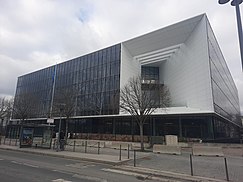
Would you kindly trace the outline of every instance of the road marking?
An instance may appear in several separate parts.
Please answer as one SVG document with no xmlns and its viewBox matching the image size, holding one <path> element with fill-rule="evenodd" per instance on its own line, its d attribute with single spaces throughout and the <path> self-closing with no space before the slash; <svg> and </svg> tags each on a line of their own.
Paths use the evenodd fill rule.
<svg viewBox="0 0 243 182">
<path fill-rule="evenodd" d="M 52 182 L 71 182 L 73 181 L 69 181 L 62 179 L 54 179 L 56 180 L 52 180 Z"/>
<path fill-rule="evenodd" d="M 53 170 L 51 171 L 56 172 L 69 175 L 73 175 L 73 173 L 63 171 L 59 170 Z"/>
<path fill-rule="evenodd" d="M 140 174 L 133 172 L 124 171 L 116 169 L 112 169 L 104 168 L 100 170 L 102 170 L 103 171 L 117 173 L 127 175 L 136 176 L 147 177 L 147 175 Z"/>
<path fill-rule="evenodd" d="M 29 164 L 25 163 L 23 163 L 23 165 L 35 168 L 39 168 L 39 166 Z"/>
<path fill-rule="evenodd" d="M 33 165 L 27 163 L 23 163 L 15 161 L 11 161 L 11 163 L 22 165 L 29 166 L 27 167 L 39 168 L 39 166 Z"/>
<path fill-rule="evenodd" d="M 87 176 L 75 174 L 76 175 L 71 176 L 73 177 L 85 180 L 88 180 L 98 182 L 107 182 L 107 180 L 105 179 L 95 177 L 89 176 Z"/>
<path fill-rule="evenodd" d="M 114 169 L 102 168 L 104 169 L 100 169 L 107 172 L 111 172 L 120 174 L 133 176 L 137 177 L 141 177 L 142 179 L 155 180 L 163 182 L 168 182 L 169 180 L 165 178 L 156 177 L 151 175 L 146 175 L 134 172 L 122 171 L 123 170 Z M 181 181 L 173 180 L 173 182 L 179 182 Z"/>
<path fill-rule="evenodd" d="M 68 164 L 64 166 L 70 167 L 77 168 L 81 169 L 90 167 L 94 167 L 96 165 L 90 164 L 76 163 L 72 164 Z"/>
<path fill-rule="evenodd" d="M 0 159 L 0 161 L 3 160 L 5 159 Z"/>
<path fill-rule="evenodd" d="M 22 165 L 22 163 L 15 161 L 11 161 L 11 163 Z"/>
</svg>

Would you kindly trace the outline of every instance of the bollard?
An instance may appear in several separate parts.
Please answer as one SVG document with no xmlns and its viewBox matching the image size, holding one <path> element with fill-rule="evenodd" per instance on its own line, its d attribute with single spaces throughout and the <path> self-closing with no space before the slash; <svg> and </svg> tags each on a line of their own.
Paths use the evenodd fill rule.
<svg viewBox="0 0 243 182">
<path fill-rule="evenodd" d="M 85 153 L 87 153 L 87 139 L 85 142 Z"/>
<path fill-rule="evenodd" d="M 73 152 L 75 152 L 75 149 L 76 141 L 74 141 Z"/>
<path fill-rule="evenodd" d="M 60 140 L 58 138 L 56 141 L 56 152 L 58 152 L 60 148 Z"/>
<path fill-rule="evenodd" d="M 16 138 L 15 142 L 15 146 L 17 146 L 17 143 L 18 139 Z"/>
<path fill-rule="evenodd" d="M 190 154 L 190 162 L 191 172 L 191 176 L 193 176 L 193 169 L 192 158 L 192 154 Z"/>
<path fill-rule="evenodd" d="M 10 137 L 9 145 L 11 145 L 11 139 Z"/>
<path fill-rule="evenodd" d="M 0 146 L 1 144 L 2 138 L 2 134 L 0 137 Z"/>
<path fill-rule="evenodd" d="M 37 148 L 37 144 L 35 144 L 35 148 Z"/>
<path fill-rule="evenodd" d="M 119 157 L 119 161 L 121 161 L 121 146 L 120 144 L 120 148 Z"/>
<path fill-rule="evenodd" d="M 54 144 L 55 148 L 53 149 L 58 150 L 57 148 L 58 146 L 58 142 L 59 141 L 55 140 L 55 146 Z"/>
<path fill-rule="evenodd" d="M 3 144 L 4 143 L 5 146 L 6 137 L 5 135 L 4 140 Z"/>
<path fill-rule="evenodd" d="M 56 144 L 56 140 L 54 140 L 53 145 L 53 151 L 55 148 Z"/>
<path fill-rule="evenodd" d="M 58 144 L 57 140 L 55 140 L 54 147 L 55 150 L 59 150 L 56 148 L 58 147 L 57 143 Z"/>
<path fill-rule="evenodd" d="M 134 167 L 136 167 L 136 150 L 134 150 Z"/>
<path fill-rule="evenodd" d="M 225 157 L 224 158 L 225 167 L 226 177 L 227 181 L 229 181 L 229 177 L 227 165 L 227 161 Z"/>
<path fill-rule="evenodd" d="M 100 142 L 98 142 L 98 154 L 100 154 Z"/>
<path fill-rule="evenodd" d="M 129 149 L 130 145 L 128 143 L 128 160 L 130 157 L 130 152 L 129 154 L 130 150 Z"/>
</svg>

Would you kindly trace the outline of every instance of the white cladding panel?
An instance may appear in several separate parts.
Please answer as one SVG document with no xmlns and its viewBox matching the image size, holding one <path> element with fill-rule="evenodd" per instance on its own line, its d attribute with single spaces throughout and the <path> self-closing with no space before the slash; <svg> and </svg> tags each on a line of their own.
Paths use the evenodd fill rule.
<svg viewBox="0 0 243 182">
<path fill-rule="evenodd" d="M 167 60 L 161 71 L 164 70 L 163 76 L 164 80 L 164 84 L 167 85 L 170 90 L 172 102 L 172 105 L 176 107 L 183 106 L 200 109 L 201 110 L 208 110 L 213 111 L 213 104 L 211 84 L 209 64 L 208 45 L 207 41 L 206 22 L 206 16 L 204 16 L 190 36 L 184 43 L 181 47 L 171 58 L 172 59 Z"/>
<path fill-rule="evenodd" d="M 190 33 L 189 36 L 181 35 L 187 37 L 180 47 L 168 60 L 155 63 L 157 67 L 158 65 L 160 69 L 160 82 L 165 84 L 170 89 L 172 103 L 172 107 L 184 107 L 193 108 L 199 111 L 206 112 L 214 112 L 213 101 L 211 81 L 210 73 L 209 60 L 208 45 L 207 36 L 206 21 L 206 17 L 204 14 L 199 21 L 198 19 L 198 23 Z M 141 74 L 141 66 L 139 62 L 134 58 L 130 52 L 131 45 L 127 45 L 128 43 L 121 43 L 121 74 L 120 81 L 121 89 L 125 85 L 130 78 Z M 164 32 L 160 34 L 162 35 L 154 34 L 163 44 L 167 45 L 166 40 L 160 39 L 164 36 Z M 162 48 L 157 47 L 157 51 Z M 144 35 L 144 39 L 146 39 L 146 35 Z M 151 66 L 155 66 L 155 64 L 151 64 Z"/>
<path fill-rule="evenodd" d="M 130 53 L 132 56 L 136 56 L 150 52 L 180 44 L 184 42 L 188 38 L 195 27 L 202 18 L 202 17 L 206 15 L 203 14 L 180 22 L 163 28 L 149 33 L 132 39 L 124 42 L 123 43 L 128 49 Z"/>
<path fill-rule="evenodd" d="M 121 47 L 121 64 L 120 81 L 120 87 L 123 88 L 123 87 L 129 80 L 131 78 L 135 76 L 141 75 L 141 66 L 137 60 L 133 59 L 133 58 L 127 49 L 122 42 Z"/>
</svg>

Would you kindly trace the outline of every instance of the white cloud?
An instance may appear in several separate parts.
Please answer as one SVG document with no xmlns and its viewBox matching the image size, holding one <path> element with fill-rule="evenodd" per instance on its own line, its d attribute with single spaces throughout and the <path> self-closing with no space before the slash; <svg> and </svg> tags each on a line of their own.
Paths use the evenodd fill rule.
<svg viewBox="0 0 243 182">
<path fill-rule="evenodd" d="M 241 106 L 243 106 L 243 85 L 238 40 L 237 30 L 234 7 L 232 7 L 228 4 L 222 6 L 217 3 L 217 0 L 182 0 L 121 0 L 81 0 L 77 1 L 55 0 L 7 0 L 9 1 L 0 0 L 0 91 L 0 95 L 13 95 L 15 91 L 15 86 L 17 77 L 23 74 L 75 57 L 131 38 L 166 26 L 206 12 L 231 72 L 239 90 Z"/>
</svg>

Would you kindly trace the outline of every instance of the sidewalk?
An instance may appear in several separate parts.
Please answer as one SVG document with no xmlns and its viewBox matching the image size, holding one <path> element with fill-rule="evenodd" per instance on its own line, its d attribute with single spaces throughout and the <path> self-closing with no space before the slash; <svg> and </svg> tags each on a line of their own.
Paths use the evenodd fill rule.
<svg viewBox="0 0 243 182">
<path fill-rule="evenodd" d="M 160 164 L 164 163 L 162 159 L 157 157 L 157 161 L 150 160 L 153 155 L 152 153 L 142 152 L 137 152 L 136 162 L 137 161 L 136 167 L 133 167 L 133 157 L 132 152 L 129 160 L 124 154 L 120 161 L 118 155 L 98 154 L 83 153 L 79 152 L 63 151 L 55 152 L 57 151 L 51 149 L 21 148 L 18 146 L 0 145 L 0 149 L 7 150 L 17 151 L 21 152 L 37 154 L 42 155 L 46 155 L 56 157 L 66 158 L 70 159 L 81 160 L 100 163 L 112 165 L 114 166 L 108 169 L 107 168 L 107 172 L 122 173 L 129 175 L 140 176 L 145 176 L 145 178 L 152 176 L 153 179 L 157 179 L 157 178 L 165 180 L 174 181 L 179 181 L 216 182 L 226 182 L 222 178 L 221 180 L 213 178 L 194 176 L 189 175 L 191 174 L 186 174 L 181 171 L 174 171 L 167 168 L 161 168 Z M 166 156 L 169 160 L 171 156 L 170 156 Z"/>
<path fill-rule="evenodd" d="M 182 153 L 182 155 L 157 154 L 150 153 L 148 157 L 141 158 L 137 160 L 135 169 L 141 168 L 145 168 L 149 170 L 162 171 L 167 171 L 171 173 L 184 175 L 191 176 L 190 159 L 190 153 Z M 225 181 L 226 179 L 226 172 L 224 160 L 224 157 L 220 157 L 198 156 L 192 156 L 193 176 L 199 176 L 205 178 L 210 178 Z M 233 157 L 227 156 L 227 165 L 229 177 L 230 181 L 237 182 L 243 182 L 243 172 L 242 174 L 243 166 L 243 157 Z M 128 160 L 127 164 L 131 167 L 133 166 L 133 162 Z"/>
</svg>

